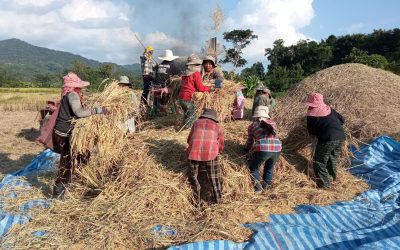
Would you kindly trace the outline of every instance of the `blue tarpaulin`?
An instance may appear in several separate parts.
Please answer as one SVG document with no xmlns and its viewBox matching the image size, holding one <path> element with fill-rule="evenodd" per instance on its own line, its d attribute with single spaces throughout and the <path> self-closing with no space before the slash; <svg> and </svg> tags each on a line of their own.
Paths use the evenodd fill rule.
<svg viewBox="0 0 400 250">
<path fill-rule="evenodd" d="M 223 240 L 215 241 L 197 242 L 168 248 L 171 250 L 199 250 L 206 249 L 211 250 L 234 249 L 338 249 L 400 249 L 400 199 L 399 195 L 400 187 L 400 143 L 388 137 L 383 136 L 376 139 L 369 145 L 354 153 L 355 157 L 352 161 L 351 173 L 363 179 L 371 185 L 371 189 L 361 194 L 352 201 L 344 202 L 339 202 L 333 205 L 324 207 L 319 206 L 305 205 L 298 206 L 295 214 L 279 215 L 270 215 L 270 222 L 244 225 L 256 231 L 248 242 L 238 243 Z"/>
<path fill-rule="evenodd" d="M 54 170 L 56 163 L 60 156 L 50 150 L 45 150 L 35 158 L 32 162 L 22 169 L 14 173 L 6 175 L 0 183 L 0 189 L 4 192 L 6 197 L 0 195 L 0 238 L 14 225 L 27 223 L 30 219 L 28 213 L 31 208 L 37 206 L 45 208 L 49 207 L 50 203 L 47 199 L 36 199 L 25 202 L 19 206 L 19 213 L 12 213 L 4 211 L 4 198 L 16 198 L 24 192 L 28 192 L 32 187 L 30 182 L 28 179 L 34 180 L 39 174 Z"/>
<path fill-rule="evenodd" d="M 356 197 L 353 201 L 341 202 L 326 207 L 307 205 L 297 206 L 295 214 L 279 215 L 271 215 L 268 223 L 258 223 L 243 225 L 250 228 L 255 232 L 249 241 L 242 243 L 237 243 L 225 240 L 198 242 L 168 248 L 173 250 L 207 249 L 211 250 L 234 249 L 400 249 L 400 199 L 399 195 L 400 185 L 400 143 L 388 137 L 383 136 L 376 139 L 369 145 L 354 153 L 355 157 L 352 161 L 350 172 L 363 179 L 371 185 L 371 189 Z M 15 197 L 19 194 L 12 191 L 12 187 L 30 187 L 30 183 L 19 176 L 34 176 L 43 171 L 51 171 L 55 166 L 54 162 L 58 159 L 58 155 L 50 151 L 44 151 L 30 164 L 23 169 L 13 174 L 5 176 L 0 185 L 0 189 L 10 188 L 7 197 Z M 27 223 L 30 219 L 26 212 L 33 206 L 49 207 L 49 201 L 40 199 L 29 201 L 21 205 L 19 214 L 4 213 L 2 204 L 5 197 L 0 197 L 0 236 L 4 235 L 11 226 L 15 224 Z M 166 230 L 160 227 L 159 231 Z M 180 232 L 170 231 L 176 233 Z"/>
</svg>

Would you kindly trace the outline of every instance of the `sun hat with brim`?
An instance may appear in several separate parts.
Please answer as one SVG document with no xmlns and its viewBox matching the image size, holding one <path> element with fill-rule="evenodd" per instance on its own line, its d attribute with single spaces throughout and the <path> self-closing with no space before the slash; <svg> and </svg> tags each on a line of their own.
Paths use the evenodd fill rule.
<svg viewBox="0 0 400 250">
<path fill-rule="evenodd" d="M 215 110 L 208 108 L 204 108 L 203 112 L 200 116 L 199 118 L 208 118 L 213 120 L 218 123 L 219 121 L 217 112 Z"/>
<path fill-rule="evenodd" d="M 307 101 L 305 103 L 307 106 L 315 108 L 319 107 L 323 107 L 328 106 L 324 103 L 323 96 L 323 95 L 319 93 L 310 93 L 308 96 Z"/>
<path fill-rule="evenodd" d="M 266 106 L 260 106 L 256 107 L 253 117 L 254 118 L 270 118 L 269 113 L 269 108 Z"/>
<path fill-rule="evenodd" d="M 165 61 L 172 61 L 180 57 L 178 56 L 174 56 L 172 50 L 167 49 L 166 51 L 165 49 L 165 53 L 163 57 L 158 57 L 158 59 Z"/>
<path fill-rule="evenodd" d="M 68 73 L 68 74 L 63 77 L 63 85 L 62 87 L 82 88 L 89 86 L 90 84 L 89 82 L 81 80 L 75 73 L 71 72 Z"/>
<path fill-rule="evenodd" d="M 209 56 L 205 56 L 203 59 L 202 65 L 203 64 L 205 64 L 205 62 L 210 61 L 212 64 L 213 68 L 217 67 L 216 66 L 215 62 L 215 58 L 213 56 L 207 55 Z"/>
<path fill-rule="evenodd" d="M 118 84 L 123 85 L 130 85 L 129 78 L 126 76 L 121 76 L 119 79 L 119 80 Z"/>
<path fill-rule="evenodd" d="M 200 65 L 204 62 L 203 61 L 198 55 L 194 54 L 193 54 L 189 56 L 187 60 L 186 66 L 191 65 Z"/>
<path fill-rule="evenodd" d="M 326 105 L 322 107 L 309 107 L 307 111 L 307 116 L 318 117 L 323 117 L 328 116 L 331 112 L 331 107 L 327 105 Z"/>
</svg>

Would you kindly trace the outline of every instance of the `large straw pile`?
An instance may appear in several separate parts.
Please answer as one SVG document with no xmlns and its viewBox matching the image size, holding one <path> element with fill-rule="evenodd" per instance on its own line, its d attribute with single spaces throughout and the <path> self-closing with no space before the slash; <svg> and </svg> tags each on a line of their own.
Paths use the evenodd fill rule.
<svg viewBox="0 0 400 250">
<path fill-rule="evenodd" d="M 270 213 L 291 213 L 296 204 L 313 204 L 326 205 L 341 200 L 347 200 L 366 189 L 367 185 L 340 168 L 338 179 L 331 190 L 320 190 L 315 188 L 315 184 L 308 176 L 294 167 L 309 165 L 310 155 L 304 147 L 298 151 L 297 164 L 283 154 L 276 168 L 273 187 L 263 194 L 259 195 L 254 194 L 246 163 L 246 157 L 242 152 L 242 146 L 246 139 L 246 131 L 249 121 L 238 121 L 224 124 L 226 149 L 221 156 L 223 179 L 223 204 L 215 205 L 205 205 L 199 210 L 192 204 L 193 200 L 192 193 L 186 178 L 186 163 L 185 154 L 187 130 L 177 133 L 177 128 L 165 123 L 165 117 L 154 119 L 154 124 L 163 124 L 162 129 L 155 126 L 148 126 L 125 142 L 117 157 L 112 157 L 113 161 L 97 158 L 111 156 L 94 152 L 86 166 L 82 166 L 74 184 L 69 189 L 65 201 L 55 201 L 51 210 L 40 210 L 32 222 L 24 226 L 14 228 L 12 237 L 5 237 L 2 243 L 12 243 L 18 248 L 30 248 L 145 249 L 201 240 L 226 239 L 237 241 L 246 240 L 252 233 L 239 225 L 248 222 L 266 221 Z M 297 128 L 292 123 L 304 115 L 304 107 L 299 104 L 293 105 L 285 99 L 279 102 L 274 117 L 280 124 L 281 138 L 289 145 L 294 142 L 300 144 L 305 137 L 288 137 Z M 32 231 L 45 230 L 49 232 L 46 237 L 32 237 Z M 88 181 L 88 176 L 95 176 L 101 180 L 94 181 L 95 185 Z M 302 84 L 313 85 L 309 77 Z M 345 101 L 348 97 L 343 94 L 336 97 Z M 250 110 L 251 102 L 246 99 L 246 109 Z M 291 112 L 295 107 L 300 111 L 294 115 Z M 161 232 L 153 229 L 162 224 Z M 341 67 L 361 67 L 358 65 L 345 65 Z M 174 125 L 173 121 L 181 117 L 172 116 L 171 121 Z M 114 133 L 108 131 L 107 136 L 114 137 Z M 335 75 L 328 76 L 334 82 Z M 376 74 L 387 74 L 377 70 Z M 340 85 L 341 90 L 347 86 Z"/>
</svg>

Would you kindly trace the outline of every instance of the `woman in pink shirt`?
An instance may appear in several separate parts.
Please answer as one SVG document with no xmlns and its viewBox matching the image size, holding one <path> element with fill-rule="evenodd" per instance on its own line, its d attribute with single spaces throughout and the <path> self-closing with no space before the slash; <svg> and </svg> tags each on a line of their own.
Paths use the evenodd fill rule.
<svg viewBox="0 0 400 250">
<path fill-rule="evenodd" d="M 208 86 L 204 86 L 202 82 L 202 78 L 200 73 L 201 69 L 202 61 L 199 56 L 193 54 L 189 56 L 186 65 L 186 71 L 182 77 L 182 81 L 179 96 L 179 102 L 184 112 L 184 129 L 190 128 L 195 119 L 195 108 L 194 103 L 192 99 L 195 92 L 210 92 L 211 88 Z"/>
</svg>

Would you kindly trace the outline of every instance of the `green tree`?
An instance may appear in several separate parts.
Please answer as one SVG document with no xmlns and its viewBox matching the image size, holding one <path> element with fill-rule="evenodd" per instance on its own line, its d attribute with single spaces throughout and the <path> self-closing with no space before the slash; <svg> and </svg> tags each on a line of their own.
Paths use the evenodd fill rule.
<svg viewBox="0 0 400 250">
<path fill-rule="evenodd" d="M 355 48 L 353 48 L 350 54 L 345 57 L 344 61 L 346 62 L 359 63 L 367 65 L 372 67 L 385 69 L 389 64 L 388 60 L 384 57 L 384 56 L 376 54 L 368 55 L 368 52 Z"/>
<path fill-rule="evenodd" d="M 245 30 L 235 30 L 228 32 L 224 32 L 223 35 L 224 40 L 233 44 L 233 48 L 227 49 L 226 52 L 225 58 L 220 62 L 225 63 L 232 63 L 235 69 L 244 66 L 247 62 L 247 60 L 242 57 L 242 49 L 249 45 L 252 40 L 258 38 L 258 36 L 253 34 L 253 31 L 249 29 Z"/>
<path fill-rule="evenodd" d="M 253 76 L 251 75 L 257 76 L 260 80 L 264 80 L 265 78 L 265 70 L 263 64 L 260 62 L 255 62 L 251 67 L 243 69 L 241 73 L 241 77 L 243 78 L 244 77 Z"/>
</svg>

